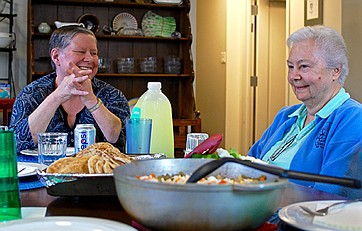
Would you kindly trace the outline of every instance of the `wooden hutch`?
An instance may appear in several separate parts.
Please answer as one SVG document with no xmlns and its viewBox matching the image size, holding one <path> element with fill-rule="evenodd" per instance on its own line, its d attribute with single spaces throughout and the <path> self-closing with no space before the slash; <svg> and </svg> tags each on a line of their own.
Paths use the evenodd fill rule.
<svg viewBox="0 0 362 231">
<path fill-rule="evenodd" d="M 192 61 L 191 47 L 192 37 L 189 17 L 190 5 L 189 0 L 183 0 L 182 5 L 147 3 L 137 3 L 131 0 L 28 0 L 28 83 L 52 71 L 48 50 L 48 44 L 51 33 L 55 28 L 54 21 L 67 22 L 76 22 L 79 17 L 85 14 L 91 14 L 97 17 L 99 24 L 99 30 L 95 33 L 98 41 L 99 56 L 112 60 L 110 71 L 106 73 L 99 73 L 96 77 L 107 82 L 121 90 L 129 100 L 138 97 L 147 90 L 147 82 L 158 81 L 162 83 L 162 91 L 170 99 L 175 126 L 181 123 L 183 119 L 187 121 L 195 119 L 195 102 L 193 90 L 194 73 Z M 149 11 L 164 17 L 174 17 L 176 21 L 176 31 L 181 33 L 181 38 L 165 37 L 125 36 L 111 35 L 103 30 L 104 26 L 109 27 L 116 15 L 122 12 L 130 13 L 135 17 L 140 29 L 143 16 Z M 163 69 L 162 58 L 168 55 L 176 55 L 182 58 L 182 70 L 180 74 L 164 74 Z M 149 56 L 156 56 L 158 60 L 158 68 L 157 73 L 148 74 L 140 73 L 137 67 L 137 59 Z M 116 60 L 121 57 L 135 57 L 135 73 L 129 74 L 117 74 L 117 64 Z M 44 21 L 53 29 L 48 33 L 40 33 L 37 26 Z M 175 141 L 178 134 L 178 127 L 175 131 Z M 200 119 L 197 118 L 197 124 L 200 125 Z M 200 126 L 196 131 L 201 130 Z"/>
</svg>

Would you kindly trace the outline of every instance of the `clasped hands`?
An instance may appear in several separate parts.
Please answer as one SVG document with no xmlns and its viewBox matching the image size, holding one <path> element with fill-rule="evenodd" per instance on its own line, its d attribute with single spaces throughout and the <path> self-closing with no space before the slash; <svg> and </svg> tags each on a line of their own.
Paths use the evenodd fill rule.
<svg viewBox="0 0 362 231">
<path fill-rule="evenodd" d="M 93 92 L 91 80 L 94 77 L 89 75 L 93 74 L 91 69 L 87 69 L 83 70 L 78 67 L 72 63 L 70 68 L 67 71 L 67 75 L 62 78 L 58 78 L 58 85 L 56 90 L 59 98 L 64 102 L 68 100 L 73 96 L 79 96 L 83 104 L 88 108 L 93 106 L 97 102 L 97 98 Z"/>
</svg>

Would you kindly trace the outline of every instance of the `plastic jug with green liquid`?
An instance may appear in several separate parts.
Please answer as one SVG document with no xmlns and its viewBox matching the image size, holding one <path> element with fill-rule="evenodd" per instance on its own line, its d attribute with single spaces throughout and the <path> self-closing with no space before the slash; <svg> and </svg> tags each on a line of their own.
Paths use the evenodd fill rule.
<svg viewBox="0 0 362 231">
<path fill-rule="evenodd" d="M 148 118 L 152 119 L 152 127 L 151 138 L 150 153 L 162 153 L 166 154 L 167 158 L 174 158 L 174 140 L 173 129 L 172 112 L 171 105 L 167 97 L 162 93 L 161 88 L 161 82 L 148 82 L 148 89 L 139 99 L 135 106 L 136 111 L 140 109 L 141 118 Z"/>
</svg>

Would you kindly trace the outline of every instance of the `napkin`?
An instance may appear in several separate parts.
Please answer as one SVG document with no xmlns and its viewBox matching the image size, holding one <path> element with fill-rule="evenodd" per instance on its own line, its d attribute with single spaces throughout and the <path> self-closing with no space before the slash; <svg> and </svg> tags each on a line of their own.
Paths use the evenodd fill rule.
<svg viewBox="0 0 362 231">
<path fill-rule="evenodd" d="M 26 166 L 18 163 L 18 170 L 22 170 L 19 174 L 20 176 L 29 174 L 34 173 L 37 169 L 37 167 L 30 166 Z"/>
<path fill-rule="evenodd" d="M 21 210 L 22 214 L 22 218 L 38 218 L 45 217 L 47 208 L 45 207 L 22 207 Z"/>
<path fill-rule="evenodd" d="M 347 204 L 342 207 L 336 206 L 338 207 L 333 207 L 329 210 L 329 214 L 325 216 L 315 216 L 313 219 L 313 224 L 329 228 L 340 230 L 362 230 L 362 202 L 355 202 L 357 203 Z M 329 205 L 331 203 L 318 203 L 316 209 L 319 209 Z"/>
</svg>

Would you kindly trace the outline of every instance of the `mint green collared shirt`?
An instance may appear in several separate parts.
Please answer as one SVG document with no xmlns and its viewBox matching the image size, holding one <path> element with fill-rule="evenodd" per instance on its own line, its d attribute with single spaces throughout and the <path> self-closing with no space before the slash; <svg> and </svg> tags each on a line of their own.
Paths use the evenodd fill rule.
<svg viewBox="0 0 362 231">
<path fill-rule="evenodd" d="M 299 149 L 313 129 L 316 125 L 316 118 L 314 120 L 304 127 L 303 126 L 307 116 L 307 110 L 304 104 L 294 112 L 287 117 L 298 117 L 296 121 L 292 126 L 289 132 L 284 135 L 283 139 L 274 144 L 268 152 L 264 156 L 262 160 L 285 169 L 289 169 L 290 164 L 295 154 Z M 316 117 L 326 118 L 337 108 L 350 98 L 350 94 L 346 93 L 344 88 L 341 88 L 337 94 L 319 111 L 316 113 Z"/>
</svg>

